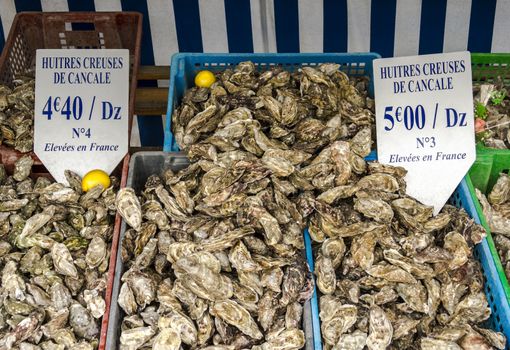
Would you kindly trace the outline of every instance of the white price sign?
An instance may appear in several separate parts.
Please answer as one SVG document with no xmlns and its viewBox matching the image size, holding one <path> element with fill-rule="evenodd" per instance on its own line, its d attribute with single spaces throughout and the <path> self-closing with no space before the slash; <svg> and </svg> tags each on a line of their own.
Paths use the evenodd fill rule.
<svg viewBox="0 0 510 350">
<path fill-rule="evenodd" d="M 374 79 L 376 110 L 377 144 L 378 160 L 382 163 L 407 168 L 407 193 L 424 203 L 433 206 L 435 215 L 439 212 L 469 169 L 476 157 L 475 148 L 470 52 L 457 52 L 451 53 L 374 60 Z"/>
<path fill-rule="evenodd" d="M 69 169 L 82 176 L 92 169 L 101 169 L 110 174 L 128 151 L 129 50 L 98 49 L 94 50 L 74 49 L 64 50 L 45 49 L 36 51 L 36 73 L 34 125 L 34 151 L 55 179 L 60 182 L 65 182 L 64 170 Z"/>
</svg>

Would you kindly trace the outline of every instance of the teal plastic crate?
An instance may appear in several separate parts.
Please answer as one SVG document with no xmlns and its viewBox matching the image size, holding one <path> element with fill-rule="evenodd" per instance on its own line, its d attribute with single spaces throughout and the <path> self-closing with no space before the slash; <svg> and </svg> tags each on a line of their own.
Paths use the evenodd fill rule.
<svg viewBox="0 0 510 350">
<path fill-rule="evenodd" d="M 164 152 L 175 152 L 180 150 L 171 131 L 171 116 L 183 97 L 186 90 L 194 86 L 194 78 L 198 71 L 206 69 L 212 71 L 220 71 L 244 61 L 251 61 L 261 70 L 266 70 L 274 66 L 280 66 L 287 70 L 292 71 L 302 66 L 313 66 L 323 63 L 336 63 L 341 65 L 340 69 L 350 76 L 366 76 L 370 78 L 369 96 L 373 97 L 373 60 L 381 57 L 377 53 L 351 53 L 347 54 L 333 53 L 286 53 L 264 54 L 260 53 L 246 54 L 214 54 L 192 53 L 179 53 L 173 55 L 171 62 L 170 81 L 165 129 Z"/>
<path fill-rule="evenodd" d="M 487 237 L 474 248 L 474 256 L 480 261 L 484 278 L 484 288 L 491 311 L 491 316 L 487 321 L 486 326 L 497 331 L 503 332 L 508 339 L 510 339 L 510 307 L 492 255 Z M 469 177 L 470 176 L 466 176 L 459 185 L 449 200 L 449 203 L 455 206 L 464 208 L 470 217 L 474 219 L 476 223 L 481 224 L 471 193 L 473 186 Z M 313 331 L 314 337 L 314 350 L 323 350 L 320 326 L 318 293 L 315 289 L 311 302 Z M 311 240 L 307 229 L 305 232 L 305 245 L 308 262 L 313 272 L 314 270 L 314 264 Z M 371 162 L 377 158 L 374 152 L 365 159 Z M 507 340 L 506 350 L 510 350 L 510 347 Z"/>
</svg>

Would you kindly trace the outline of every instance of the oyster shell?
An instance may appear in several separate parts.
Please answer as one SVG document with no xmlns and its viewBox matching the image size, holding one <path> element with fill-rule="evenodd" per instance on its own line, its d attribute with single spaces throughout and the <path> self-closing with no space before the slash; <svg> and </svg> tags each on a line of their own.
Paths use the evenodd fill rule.
<svg viewBox="0 0 510 350">
<path fill-rule="evenodd" d="M 142 219 L 142 215 L 140 203 L 137 197 L 134 192 L 132 188 L 125 188 L 120 190 L 117 194 L 116 201 L 116 206 L 119 213 L 128 224 L 137 231 L 140 230 L 141 223 Z"/>
<path fill-rule="evenodd" d="M 261 339 L 263 336 L 255 322 L 248 311 L 234 301 L 230 300 L 226 300 L 214 303 L 211 308 L 211 314 L 214 316 L 219 317 L 229 324 L 233 325 L 245 334 L 255 339 Z"/>
</svg>

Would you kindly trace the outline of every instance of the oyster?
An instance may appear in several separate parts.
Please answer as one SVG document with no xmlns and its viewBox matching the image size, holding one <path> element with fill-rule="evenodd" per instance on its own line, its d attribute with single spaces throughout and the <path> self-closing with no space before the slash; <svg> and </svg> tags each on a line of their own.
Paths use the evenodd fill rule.
<svg viewBox="0 0 510 350">
<path fill-rule="evenodd" d="M 370 349 L 383 349 L 387 348 L 390 344 L 392 339 L 393 333 L 393 328 L 391 323 L 388 317 L 385 313 L 383 309 L 375 305 L 370 308 L 370 314 L 369 325 L 370 325 L 368 338 L 367 339 L 367 347 Z"/>
<path fill-rule="evenodd" d="M 99 330 L 98 326 L 92 316 L 87 309 L 80 305 L 78 303 L 71 305 L 70 310 L 69 322 L 75 334 L 88 340 L 92 340 L 98 336 Z"/>
<path fill-rule="evenodd" d="M 287 329 L 279 333 L 270 339 L 266 342 L 261 344 L 260 347 L 263 350 L 287 350 L 300 349 L 304 347 L 305 343 L 305 337 L 303 331 L 298 329 Z"/>
<path fill-rule="evenodd" d="M 0 141 L 4 144 L 15 149 L 23 153 L 29 152 L 33 150 L 33 118 L 35 99 L 35 80 L 33 76 L 34 72 L 30 71 L 15 78 L 12 83 L 12 86 L 8 87 L 4 85 L 0 86 L 0 113 L 2 113 L 0 120 Z"/>
<path fill-rule="evenodd" d="M 214 303 L 211 308 L 211 314 L 214 316 L 219 317 L 229 324 L 234 326 L 240 330 L 240 331 L 254 339 L 261 339 L 263 336 L 255 322 L 248 311 L 234 301 L 230 300 L 226 300 L 220 302 Z"/>
<path fill-rule="evenodd" d="M 163 328 L 160 332 L 155 338 L 152 347 L 155 350 L 179 350 L 181 345 L 181 339 L 179 333 L 171 328 Z"/>
<path fill-rule="evenodd" d="M 131 188 L 125 188 L 120 190 L 117 194 L 116 201 L 116 206 L 119 213 L 129 225 L 138 231 L 140 227 L 142 219 L 142 214 L 140 204 L 137 197 L 134 192 Z"/>
</svg>

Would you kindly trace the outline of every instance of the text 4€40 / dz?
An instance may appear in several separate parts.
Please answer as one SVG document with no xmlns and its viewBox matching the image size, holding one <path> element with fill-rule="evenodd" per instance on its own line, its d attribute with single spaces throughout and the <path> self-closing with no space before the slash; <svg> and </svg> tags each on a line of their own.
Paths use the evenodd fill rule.
<svg viewBox="0 0 510 350">
<path fill-rule="evenodd" d="M 114 169 L 128 151 L 129 50 L 75 50 L 38 50 L 36 61 L 36 89 L 34 151 L 57 181 L 65 181 L 64 170 L 71 169 L 82 176 L 91 169 L 104 169 L 108 174 Z"/>
</svg>

